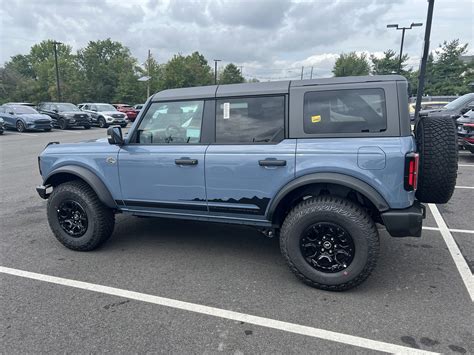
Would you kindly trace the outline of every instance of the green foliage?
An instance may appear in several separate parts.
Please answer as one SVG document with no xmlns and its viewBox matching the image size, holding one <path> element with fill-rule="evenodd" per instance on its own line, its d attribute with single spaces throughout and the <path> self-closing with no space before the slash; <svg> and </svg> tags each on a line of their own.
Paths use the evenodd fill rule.
<svg viewBox="0 0 474 355">
<path fill-rule="evenodd" d="M 368 75 L 370 71 L 370 66 L 369 62 L 365 53 L 359 54 L 358 56 L 356 52 L 342 53 L 336 61 L 335 65 L 332 71 L 336 77 L 347 76 L 355 76 Z"/>
<path fill-rule="evenodd" d="M 191 87 L 196 86 L 209 85 L 213 83 L 213 76 L 211 67 L 208 64 L 206 59 L 199 52 L 195 52 L 190 55 L 186 56 L 179 54 L 174 56 L 163 68 L 163 88 L 167 89 L 172 88 Z"/>
<path fill-rule="evenodd" d="M 372 54 L 370 55 L 370 59 L 372 63 L 372 74 L 377 75 L 383 75 L 394 74 L 398 73 L 399 59 L 399 55 L 394 51 L 390 49 L 384 52 L 384 56 L 382 58 L 378 58 Z M 401 70 L 400 74 L 404 76 L 407 72 L 405 69 L 407 63 L 406 63 L 409 58 L 407 54 L 403 54 L 401 62 Z"/>
<path fill-rule="evenodd" d="M 240 70 L 232 63 L 230 63 L 220 72 L 219 77 L 219 84 L 226 84 L 243 83 L 245 80 L 241 74 Z"/>
<path fill-rule="evenodd" d="M 474 64 L 464 62 L 460 59 L 461 55 L 466 55 L 468 44 L 460 45 L 458 38 L 449 42 L 445 41 L 438 48 L 435 52 L 437 57 L 430 55 L 427 65 L 425 90 L 424 95 L 461 95 L 472 91 L 472 87 L 468 85 L 474 80 Z"/>
</svg>

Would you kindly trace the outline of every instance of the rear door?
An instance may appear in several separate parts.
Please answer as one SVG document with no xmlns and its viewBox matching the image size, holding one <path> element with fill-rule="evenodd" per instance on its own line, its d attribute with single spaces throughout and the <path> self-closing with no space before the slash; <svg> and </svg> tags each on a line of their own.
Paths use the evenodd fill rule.
<svg viewBox="0 0 474 355">
<path fill-rule="evenodd" d="M 294 178 L 295 170 L 295 153 L 296 145 L 295 140 L 285 139 L 286 106 L 287 96 L 283 94 L 278 95 L 225 98 L 216 99 L 215 143 L 210 145 L 206 153 L 206 186 L 209 211 L 211 215 L 230 218 L 258 220 L 264 220 L 266 211 L 270 201 L 283 186 Z"/>
</svg>

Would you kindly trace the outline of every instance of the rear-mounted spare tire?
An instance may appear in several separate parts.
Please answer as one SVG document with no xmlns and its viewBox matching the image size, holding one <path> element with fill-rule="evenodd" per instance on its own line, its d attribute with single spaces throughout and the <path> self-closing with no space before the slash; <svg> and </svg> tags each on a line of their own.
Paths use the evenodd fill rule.
<svg viewBox="0 0 474 355">
<path fill-rule="evenodd" d="M 419 161 L 419 166 L 418 187 L 416 193 L 416 198 L 420 201 L 426 203 L 447 203 L 453 194 L 456 183 L 458 163 L 457 134 L 455 125 L 453 120 L 449 118 L 443 118 L 428 117 L 420 119 L 416 126 L 416 130 L 415 134 L 418 151 L 420 156 Z"/>
</svg>

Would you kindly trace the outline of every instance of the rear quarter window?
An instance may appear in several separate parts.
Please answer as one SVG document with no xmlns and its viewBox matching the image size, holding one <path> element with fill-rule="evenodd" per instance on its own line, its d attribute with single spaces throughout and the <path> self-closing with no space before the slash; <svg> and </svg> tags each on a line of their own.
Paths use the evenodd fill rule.
<svg viewBox="0 0 474 355">
<path fill-rule="evenodd" d="M 387 118 L 385 94 L 383 89 L 373 88 L 368 89 L 351 89 L 307 92 L 304 96 L 303 124 L 304 132 L 308 134 L 343 133 L 384 132 L 387 128 Z"/>
</svg>

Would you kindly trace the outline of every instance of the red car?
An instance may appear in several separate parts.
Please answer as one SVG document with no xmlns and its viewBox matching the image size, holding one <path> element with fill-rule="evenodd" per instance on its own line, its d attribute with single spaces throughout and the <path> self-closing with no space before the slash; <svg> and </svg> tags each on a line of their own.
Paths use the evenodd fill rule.
<svg viewBox="0 0 474 355">
<path fill-rule="evenodd" d="M 139 112 L 139 111 L 135 109 L 131 106 L 126 104 L 113 104 L 113 105 L 117 110 L 126 114 L 129 120 L 133 122 L 136 118 Z"/>
</svg>

